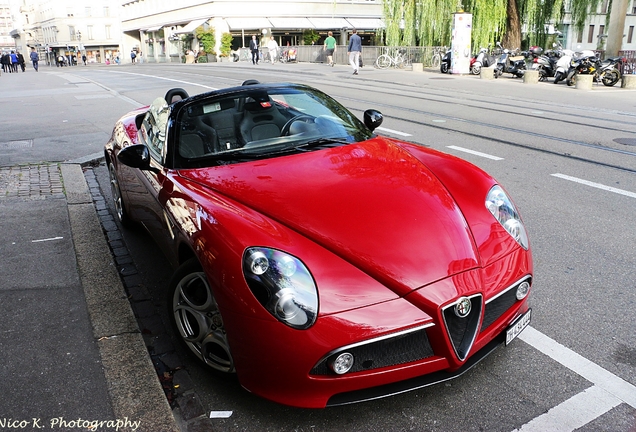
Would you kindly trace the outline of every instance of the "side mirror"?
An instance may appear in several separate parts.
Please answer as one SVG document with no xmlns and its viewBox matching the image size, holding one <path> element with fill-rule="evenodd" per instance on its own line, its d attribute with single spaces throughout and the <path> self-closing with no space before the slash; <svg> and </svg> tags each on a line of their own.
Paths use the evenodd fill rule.
<svg viewBox="0 0 636 432">
<path fill-rule="evenodd" d="M 120 162 L 130 167 L 148 171 L 158 172 L 158 170 L 150 166 L 150 156 L 148 148 L 142 144 L 137 144 L 126 147 L 119 151 L 117 157 Z"/>
<path fill-rule="evenodd" d="M 378 110 L 369 109 L 364 112 L 363 120 L 365 125 L 372 131 L 373 131 L 382 124 L 383 120 L 383 116 Z"/>
</svg>

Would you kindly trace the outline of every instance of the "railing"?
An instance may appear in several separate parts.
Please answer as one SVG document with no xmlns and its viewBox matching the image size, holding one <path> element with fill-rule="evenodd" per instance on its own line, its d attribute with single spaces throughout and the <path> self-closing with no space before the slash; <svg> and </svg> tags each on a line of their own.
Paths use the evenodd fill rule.
<svg viewBox="0 0 636 432">
<path fill-rule="evenodd" d="M 440 47 L 397 47 L 375 46 L 363 46 L 361 56 L 364 66 L 372 67 L 379 56 L 383 54 L 393 54 L 399 50 L 404 50 L 405 62 L 405 68 L 412 69 L 412 63 L 423 63 L 423 67 L 432 67 L 433 55 L 437 52 L 444 56 L 445 50 Z M 326 53 L 322 45 L 303 45 L 294 47 L 297 51 L 297 61 L 301 62 L 322 63 L 326 63 L 327 59 Z M 349 60 L 347 54 L 347 46 L 343 45 L 338 45 L 334 54 L 334 60 L 336 64 L 348 64 Z"/>
<path fill-rule="evenodd" d="M 626 74 L 636 74 L 636 50 L 628 50 L 624 51 L 618 51 L 618 55 L 624 59 L 621 65 L 621 74 L 625 75 Z"/>
</svg>

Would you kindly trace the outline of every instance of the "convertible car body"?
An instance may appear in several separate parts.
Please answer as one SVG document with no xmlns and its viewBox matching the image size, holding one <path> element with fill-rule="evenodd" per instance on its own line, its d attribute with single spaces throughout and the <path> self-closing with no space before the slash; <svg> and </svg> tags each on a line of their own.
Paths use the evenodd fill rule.
<svg viewBox="0 0 636 432">
<path fill-rule="evenodd" d="M 175 330 L 189 351 L 217 372 L 236 374 L 241 385 L 249 391 L 282 404 L 303 407 L 322 407 L 368 400 L 411 390 L 459 376 L 495 348 L 514 339 L 531 320 L 527 301 L 533 278 L 533 266 L 526 230 L 509 196 L 491 176 L 463 160 L 421 146 L 376 135 L 373 131 L 383 121 L 380 112 L 366 110 L 363 123 L 330 96 L 310 87 L 293 84 L 261 84 L 251 81 L 241 86 L 192 96 L 177 88 L 147 106 L 119 119 L 104 150 L 118 217 L 124 223 L 143 224 L 177 269 L 166 293 Z"/>
</svg>

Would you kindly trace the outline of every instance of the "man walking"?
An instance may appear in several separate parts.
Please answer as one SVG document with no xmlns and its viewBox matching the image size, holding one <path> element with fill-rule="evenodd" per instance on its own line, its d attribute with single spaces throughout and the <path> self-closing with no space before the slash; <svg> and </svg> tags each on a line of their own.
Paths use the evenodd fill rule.
<svg viewBox="0 0 636 432">
<path fill-rule="evenodd" d="M 32 62 L 33 67 L 36 72 L 38 72 L 38 68 L 39 58 L 38 53 L 37 53 L 35 48 L 32 48 L 32 50 L 30 54 L 30 58 Z"/>
<path fill-rule="evenodd" d="M 353 28 L 352 34 L 349 40 L 348 49 L 349 61 L 354 70 L 352 75 L 358 75 L 359 63 L 360 56 L 362 47 L 361 43 L 361 39 L 359 35 L 357 35 L 357 30 Z"/>
<path fill-rule="evenodd" d="M 257 39 L 255 35 L 253 35 L 251 40 L 249 46 L 252 56 L 252 61 L 254 65 L 258 65 L 259 55 L 259 47 Z"/>
<path fill-rule="evenodd" d="M 324 44 L 324 48 L 327 56 L 328 64 L 328 65 L 333 67 L 334 66 L 333 57 L 334 54 L 336 49 L 336 40 L 333 36 L 332 30 L 328 32 L 328 37 L 325 39 Z"/>
</svg>

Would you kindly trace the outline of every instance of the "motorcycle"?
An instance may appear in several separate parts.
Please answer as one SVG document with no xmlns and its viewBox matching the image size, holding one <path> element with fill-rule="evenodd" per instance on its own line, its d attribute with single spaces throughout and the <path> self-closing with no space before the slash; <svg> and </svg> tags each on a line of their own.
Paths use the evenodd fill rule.
<svg viewBox="0 0 636 432">
<path fill-rule="evenodd" d="M 602 62 L 593 51 L 585 50 L 578 54 L 571 62 L 570 68 L 565 82 L 570 86 L 576 86 L 577 76 L 581 74 L 586 74 L 593 75 L 593 80 L 597 82 L 601 82 L 606 86 L 613 86 L 621 79 L 620 67 L 621 57 L 612 57 Z"/>
<path fill-rule="evenodd" d="M 498 41 L 497 44 L 503 51 L 499 58 L 498 58 L 494 73 L 494 77 L 497 78 L 503 75 L 503 73 L 509 73 L 520 78 L 524 75 L 526 68 L 526 56 L 529 54 L 526 52 L 519 55 L 516 50 L 503 49 Z"/>
<path fill-rule="evenodd" d="M 441 73 L 451 73 L 451 51 L 449 48 L 442 58 L 440 64 L 440 69 Z"/>
<path fill-rule="evenodd" d="M 470 71 L 472 74 L 479 75 L 482 67 L 487 67 L 491 66 L 495 64 L 496 60 L 494 56 L 490 54 L 486 48 L 481 48 L 479 53 L 476 57 L 474 62 L 471 65 Z"/>
</svg>

